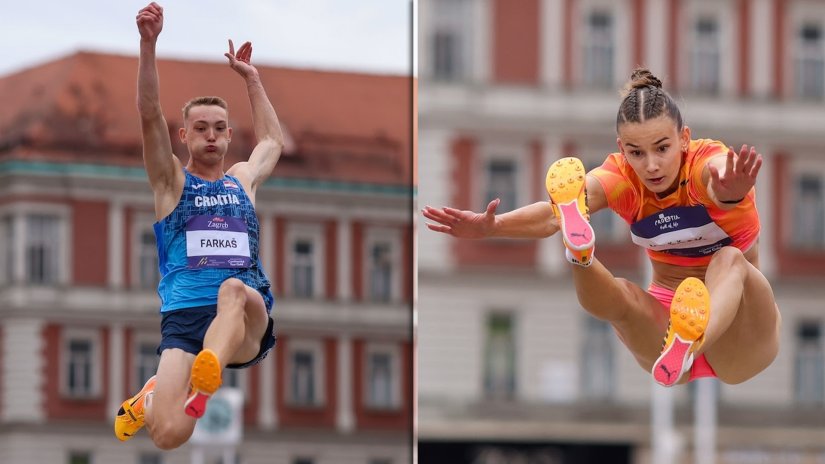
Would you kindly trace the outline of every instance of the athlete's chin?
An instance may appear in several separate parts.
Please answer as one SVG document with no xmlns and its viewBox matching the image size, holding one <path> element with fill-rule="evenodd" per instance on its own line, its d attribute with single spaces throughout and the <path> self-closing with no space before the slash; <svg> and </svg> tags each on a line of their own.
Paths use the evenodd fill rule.
<svg viewBox="0 0 825 464">
<path fill-rule="evenodd" d="M 225 153 L 214 151 L 203 151 L 205 152 L 198 153 L 193 156 L 199 162 L 207 164 L 216 164 L 222 162 L 225 156 Z"/>
<path fill-rule="evenodd" d="M 646 179 L 644 183 L 649 190 L 654 193 L 661 193 L 669 189 L 670 183 L 668 182 L 666 177 L 659 177 L 661 178 Z"/>
</svg>

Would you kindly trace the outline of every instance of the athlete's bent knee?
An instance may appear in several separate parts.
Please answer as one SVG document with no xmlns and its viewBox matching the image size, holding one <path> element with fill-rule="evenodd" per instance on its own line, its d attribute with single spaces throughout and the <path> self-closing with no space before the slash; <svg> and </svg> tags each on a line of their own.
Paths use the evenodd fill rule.
<svg viewBox="0 0 825 464">
<path fill-rule="evenodd" d="M 245 299 L 246 295 L 246 287 L 244 283 L 240 280 L 236 278 L 229 278 L 222 283 L 219 289 L 219 297 L 223 296 L 235 298 L 241 298 Z"/>
<path fill-rule="evenodd" d="M 720 249 L 713 255 L 709 264 L 709 268 L 719 266 L 730 267 L 738 265 L 743 265 L 746 261 L 744 255 L 740 249 L 732 246 L 727 246 Z"/>
<path fill-rule="evenodd" d="M 191 432 L 187 433 L 180 430 L 180 428 L 171 423 L 166 423 L 164 424 L 155 424 L 152 430 L 152 439 L 156 447 L 162 450 L 170 450 L 175 449 L 186 443 L 191 435 Z"/>
</svg>

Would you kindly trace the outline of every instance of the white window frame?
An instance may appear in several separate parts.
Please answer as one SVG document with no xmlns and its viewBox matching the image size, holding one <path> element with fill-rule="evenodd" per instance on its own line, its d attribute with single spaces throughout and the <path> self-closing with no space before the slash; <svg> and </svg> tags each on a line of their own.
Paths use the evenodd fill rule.
<svg viewBox="0 0 825 464">
<path fill-rule="evenodd" d="M 478 174 L 475 178 L 479 181 L 474 183 L 476 191 L 474 197 L 475 199 L 473 209 L 479 211 L 484 211 L 491 198 L 487 200 L 487 194 L 489 190 L 489 166 L 491 162 L 500 160 L 512 162 L 514 166 L 515 195 L 514 208 L 525 205 L 531 197 L 530 189 L 532 184 L 531 179 L 531 148 L 529 143 L 524 141 L 485 141 L 480 145 L 479 156 Z M 500 204 L 497 214 L 505 213 Z"/>
<path fill-rule="evenodd" d="M 586 313 L 582 318 L 582 337 L 580 371 L 581 386 L 580 384 L 582 397 L 587 400 L 604 401 L 612 399 L 614 395 L 614 389 L 610 387 L 615 385 L 617 370 L 615 359 L 615 345 L 613 341 L 613 335 L 609 323 L 598 320 Z M 594 354 L 608 363 L 609 377 L 604 383 L 598 385 L 591 383 L 592 377 L 588 375 L 588 369 L 593 368 L 589 355 Z M 606 343 L 606 347 L 592 345 Z"/>
<path fill-rule="evenodd" d="M 616 26 L 616 20 L 615 13 L 609 9 L 594 8 L 588 11 L 582 29 L 584 33 L 582 37 L 581 51 L 582 57 L 582 81 L 585 86 L 593 88 L 606 89 L 612 88 L 613 84 L 616 80 L 615 69 L 612 65 L 616 58 L 617 53 Z M 596 57 L 596 61 L 602 61 L 603 53 L 593 57 L 589 56 L 597 47 L 609 50 L 610 67 L 606 69 L 609 75 L 603 76 L 592 74 L 588 68 L 590 61 Z M 608 31 L 611 37 L 590 37 L 594 30 L 591 24 L 594 14 L 604 15 L 609 21 L 609 26 Z"/>
<path fill-rule="evenodd" d="M 389 300 L 384 303 L 395 302 L 401 300 L 401 275 L 402 271 L 401 258 L 402 240 L 401 231 L 399 228 L 371 226 L 373 227 L 367 227 L 364 236 L 363 264 L 365 263 L 362 270 L 363 294 L 368 301 L 373 301 L 381 303 L 385 301 L 373 299 L 371 291 L 372 285 L 372 276 L 373 266 L 372 255 L 373 247 L 381 243 L 387 243 L 390 247 L 389 260 L 390 258 L 390 291 Z"/>
<path fill-rule="evenodd" d="M 13 276 L 8 276 L 10 282 L 36 286 L 48 287 L 66 285 L 70 282 L 72 253 L 71 238 L 71 209 L 68 205 L 30 202 L 17 202 L 11 204 L 0 206 L 0 216 L 11 216 L 12 222 L 14 243 L 12 248 Z M 50 284 L 38 284 L 29 282 L 27 278 L 27 262 L 26 257 L 28 217 L 37 215 L 54 216 L 58 222 L 58 245 L 55 282 Z"/>
<path fill-rule="evenodd" d="M 326 363 L 324 345 L 322 340 L 300 339 L 290 339 L 287 343 L 287 358 L 286 395 L 289 406 L 300 408 L 323 408 L 326 404 L 326 393 L 325 389 L 326 381 Z M 294 361 L 294 354 L 299 351 L 306 351 L 311 353 L 314 359 L 313 372 L 313 378 L 315 382 L 315 400 L 313 404 L 299 403 L 293 396 L 292 382 L 295 370 Z"/>
<path fill-rule="evenodd" d="M 735 92 L 738 80 L 737 76 L 739 72 L 747 72 L 747 70 L 739 70 L 736 66 L 735 53 L 734 49 L 736 42 L 734 34 L 742 20 L 734 9 L 733 2 L 719 2 L 715 0 L 697 0 L 692 2 L 686 2 L 682 7 L 681 14 L 685 21 L 680 22 L 680 32 L 683 37 L 688 37 L 687 45 L 681 47 L 677 64 L 677 72 L 687 79 L 679 81 L 679 86 L 691 92 L 695 91 L 690 73 L 692 64 L 692 55 L 695 38 L 694 27 L 699 18 L 714 18 L 717 22 L 719 63 L 717 93 L 713 96 L 728 95 Z M 652 69 L 655 75 L 661 76 L 665 74 L 665 69 L 658 73 Z"/>
<path fill-rule="evenodd" d="M 436 81 L 454 83 L 464 82 L 472 78 L 474 74 L 474 62 L 475 58 L 474 41 L 477 34 L 472 20 L 476 15 L 474 10 L 479 6 L 477 0 L 448 0 L 458 3 L 464 3 L 458 10 L 464 10 L 462 14 L 455 15 L 450 12 L 444 12 L 444 4 L 437 0 L 429 0 L 419 7 L 421 18 L 418 23 L 428 28 L 426 34 L 422 34 L 426 42 L 422 44 L 426 54 L 419 61 L 419 66 L 423 65 L 422 74 Z M 444 32 L 456 38 L 458 60 L 457 69 L 453 76 L 436 76 L 436 34 Z"/>
<path fill-rule="evenodd" d="M 799 100 L 808 101 L 815 101 L 818 105 L 823 101 L 800 95 L 798 86 L 799 80 L 797 74 L 797 60 L 801 52 L 800 45 L 799 33 L 802 26 L 811 24 L 818 25 L 823 36 L 823 57 L 825 61 L 825 12 L 819 2 L 812 2 L 799 1 L 791 2 L 787 34 L 787 43 L 791 46 L 790 53 L 786 53 L 786 64 L 785 71 L 786 75 L 785 86 L 786 95 L 790 95 Z M 825 95 L 825 88 L 822 93 Z"/>
<path fill-rule="evenodd" d="M 63 327 L 60 338 L 60 367 L 59 371 L 60 379 L 60 392 L 62 397 L 73 400 L 96 399 L 102 397 L 102 337 L 99 329 L 85 328 Z M 82 340 L 90 342 L 91 348 L 91 381 L 90 392 L 83 394 L 78 394 L 70 391 L 69 382 L 70 342 L 76 340 Z"/>
<path fill-rule="evenodd" d="M 15 225 L 15 220 L 13 215 L 9 214 L 0 214 L 0 225 L 1 229 L 0 234 L 5 240 L 0 241 L 0 286 L 10 285 L 14 283 L 15 249 L 16 242 Z M 8 223 L 8 230 L 2 226 Z"/>
<path fill-rule="evenodd" d="M 825 377 L 819 377 L 819 392 L 813 392 L 818 394 L 818 398 L 813 397 L 809 398 L 800 396 L 800 387 L 799 383 L 801 371 L 799 370 L 800 352 L 802 340 L 800 336 L 799 330 L 802 324 L 807 323 L 819 326 L 818 353 L 813 350 L 807 350 L 814 354 L 818 354 L 818 361 L 822 361 L 825 357 L 823 342 L 823 327 L 821 321 L 806 318 L 798 321 L 797 327 L 794 338 L 795 345 L 794 356 L 794 402 L 801 405 L 808 406 L 821 406 L 825 401 Z M 820 370 L 820 375 L 824 374 Z"/>
<path fill-rule="evenodd" d="M 580 27 L 574 27 L 575 37 L 574 41 L 577 52 L 573 54 L 574 82 L 585 83 L 584 56 L 583 50 L 588 39 L 586 35 L 589 30 L 590 15 L 595 11 L 603 11 L 611 14 L 614 43 L 619 44 L 619 38 L 630 36 L 630 15 L 631 9 L 626 1 L 604 0 L 582 0 L 577 4 L 577 8 L 580 13 L 576 22 Z M 603 90 L 615 93 L 619 82 L 624 80 L 628 69 L 632 69 L 631 57 L 632 47 L 617 46 L 613 47 L 613 62 L 611 79 L 612 83 Z"/>
<path fill-rule="evenodd" d="M 325 267 L 326 255 L 324 237 L 324 229 L 321 224 L 309 223 L 295 223 L 288 224 L 286 233 L 285 274 L 286 293 L 292 297 L 296 297 L 293 292 L 293 274 L 292 270 L 294 261 L 294 247 L 297 241 L 302 240 L 308 241 L 312 244 L 313 254 L 312 260 L 313 270 L 312 274 L 314 287 L 310 299 L 319 299 L 323 298 L 325 290 Z"/>
<path fill-rule="evenodd" d="M 719 18 L 717 14 L 701 14 L 693 17 L 690 24 L 689 47 L 688 53 L 690 64 L 689 85 L 690 91 L 708 95 L 718 95 L 721 90 L 722 46 L 721 42 L 723 33 Z M 705 87 L 703 80 L 704 75 L 707 70 L 703 69 L 699 69 L 696 60 L 699 56 L 708 58 L 711 54 L 715 54 L 716 61 L 715 66 L 716 73 L 713 77 L 712 87 Z M 711 44 L 706 37 L 700 36 L 697 29 L 698 24 L 700 20 L 710 20 L 715 26 L 715 35 L 716 43 Z"/>
<path fill-rule="evenodd" d="M 142 388 L 145 381 L 139 378 L 138 366 L 140 358 L 140 353 L 139 349 L 141 344 L 154 345 L 155 347 L 159 346 L 161 340 L 159 335 L 145 332 L 134 332 L 132 339 L 132 360 L 133 372 L 131 373 L 132 383 L 130 391 L 138 391 Z M 159 356 L 157 356 L 158 362 L 159 364 Z"/>
<path fill-rule="evenodd" d="M 140 279 L 140 255 L 142 243 L 142 233 L 149 230 L 154 236 L 154 223 L 156 222 L 153 213 L 141 212 L 134 215 L 132 230 L 130 231 L 131 239 L 131 278 L 131 287 L 135 289 L 146 290 L 156 290 L 156 287 L 142 287 Z"/>
<path fill-rule="evenodd" d="M 789 206 L 784 208 L 785 220 L 787 224 L 792 224 L 795 220 L 795 210 L 793 206 L 798 201 L 797 194 L 797 187 L 796 182 L 800 175 L 805 174 L 812 174 L 818 176 L 821 180 L 825 190 L 825 166 L 818 158 L 817 154 L 811 152 L 810 156 L 798 156 L 791 162 L 789 187 L 791 194 L 788 201 L 792 202 Z M 788 234 L 785 238 L 784 246 L 792 249 L 807 250 L 811 249 L 822 250 L 822 247 L 813 248 L 809 247 L 801 247 L 794 242 L 792 234 Z"/>
<path fill-rule="evenodd" d="M 514 309 L 500 308 L 493 308 L 484 312 L 484 316 L 481 320 L 482 324 L 482 364 L 481 368 L 482 374 L 482 386 L 481 390 L 484 398 L 495 401 L 502 400 L 512 400 L 519 397 L 520 380 L 519 351 L 518 340 L 519 342 L 519 319 L 518 314 Z M 490 340 L 490 321 L 492 317 L 497 315 L 504 316 L 508 316 L 510 319 L 513 348 L 513 376 L 512 380 L 513 384 L 512 390 L 509 394 L 502 397 L 500 392 L 494 392 L 487 389 L 488 374 L 487 359 Z"/>
<path fill-rule="evenodd" d="M 399 344 L 387 343 L 368 342 L 363 352 L 363 383 L 362 398 L 364 398 L 364 407 L 371 410 L 392 411 L 401 409 L 401 356 Z M 379 404 L 375 404 L 370 395 L 370 383 L 372 371 L 371 357 L 375 354 L 383 354 L 389 356 L 390 362 L 390 404 L 386 405 Z"/>
<path fill-rule="evenodd" d="M 796 97 L 803 100 L 810 99 L 814 99 L 820 102 L 825 96 L 825 27 L 822 23 L 812 22 L 798 25 L 797 29 L 796 39 L 794 45 L 794 86 L 796 90 Z M 799 72 L 799 61 L 804 60 L 818 63 L 820 67 L 820 72 L 819 79 L 822 81 L 818 89 L 814 85 L 814 94 L 803 93 L 802 78 Z M 818 46 L 818 50 L 810 48 L 803 48 L 802 40 L 799 36 L 802 28 L 812 26 L 817 27 L 820 35 Z"/>
</svg>

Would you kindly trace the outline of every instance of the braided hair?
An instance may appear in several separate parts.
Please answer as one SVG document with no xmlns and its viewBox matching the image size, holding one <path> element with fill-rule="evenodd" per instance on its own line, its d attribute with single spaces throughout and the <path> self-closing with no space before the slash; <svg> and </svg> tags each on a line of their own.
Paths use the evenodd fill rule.
<svg viewBox="0 0 825 464">
<path fill-rule="evenodd" d="M 616 130 L 622 123 L 638 123 L 667 114 L 676 123 L 678 130 L 682 129 L 684 123 L 679 109 L 670 95 L 662 89 L 662 82 L 646 68 L 638 68 L 633 71 L 630 79 L 622 91 L 622 101 L 617 115 Z"/>
</svg>

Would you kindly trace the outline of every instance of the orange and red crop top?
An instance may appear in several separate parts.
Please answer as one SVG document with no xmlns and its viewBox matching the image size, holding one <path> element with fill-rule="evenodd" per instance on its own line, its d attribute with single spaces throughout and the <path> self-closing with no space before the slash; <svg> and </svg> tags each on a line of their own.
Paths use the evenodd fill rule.
<svg viewBox="0 0 825 464">
<path fill-rule="evenodd" d="M 716 206 L 702 183 L 702 171 L 709 159 L 715 156 L 727 153 L 728 148 L 719 141 L 703 139 L 691 141 L 679 172 L 678 188 L 666 197 L 658 198 L 656 194 L 647 189 L 621 153 L 614 153 L 608 156 L 604 163 L 590 172 L 600 183 L 606 195 L 608 206 L 630 225 L 633 242 L 646 249 L 651 259 L 676 265 L 695 266 L 707 265 L 715 252 L 723 246 L 732 245 L 746 252 L 757 240 L 760 228 L 759 218 L 755 205 L 755 190 L 751 189 L 743 201 L 730 210 L 724 210 Z"/>
</svg>

